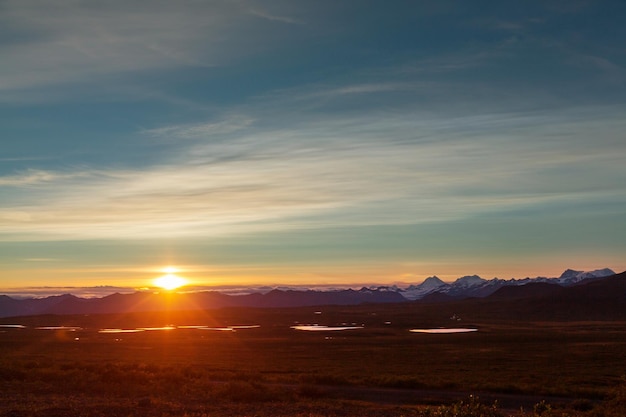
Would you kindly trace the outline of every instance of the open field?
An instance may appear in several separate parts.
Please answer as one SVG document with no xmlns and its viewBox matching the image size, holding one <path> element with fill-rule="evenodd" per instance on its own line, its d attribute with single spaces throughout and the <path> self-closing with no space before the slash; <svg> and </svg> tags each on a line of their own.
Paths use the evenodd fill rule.
<svg viewBox="0 0 626 417">
<path fill-rule="evenodd" d="M 422 305 L 404 304 L 284 309 L 229 309 L 201 312 L 90 316 L 47 316 L 1 319 L 0 324 L 20 324 L 27 328 L 0 327 L 0 375 L 2 412 L 10 416 L 54 415 L 205 415 L 210 416 L 233 415 L 423 415 L 427 412 L 442 412 L 437 405 L 454 403 L 474 395 L 490 402 L 496 398 L 505 410 L 531 409 L 544 399 L 563 415 L 611 415 L 605 405 L 620 385 L 626 372 L 626 321 L 534 321 L 488 318 L 480 309 L 472 310 L 464 304 Z M 189 328 L 144 331 L 133 333 L 99 333 L 99 329 L 120 329 L 153 328 L 167 325 L 219 327 L 241 325 L 260 325 L 254 328 L 226 331 Z M 294 324 L 347 325 L 364 328 L 330 332 L 309 332 L 290 329 Z M 463 327 L 477 328 L 478 332 L 453 334 L 411 334 L 410 328 Z M 82 329 L 35 329 L 42 326 L 77 326 Z"/>
</svg>

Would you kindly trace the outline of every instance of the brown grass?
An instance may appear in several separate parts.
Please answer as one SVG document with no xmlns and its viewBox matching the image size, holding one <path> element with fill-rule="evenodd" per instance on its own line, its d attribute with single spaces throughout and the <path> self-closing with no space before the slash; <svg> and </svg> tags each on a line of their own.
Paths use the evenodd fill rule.
<svg viewBox="0 0 626 417">
<path fill-rule="evenodd" d="M 551 415 L 593 415 L 623 405 L 623 391 L 616 390 L 626 372 L 626 322 L 535 322 L 486 319 L 464 312 L 461 322 L 451 322 L 452 306 L 428 307 L 376 305 L 351 307 L 324 307 L 321 315 L 313 313 L 321 308 L 261 310 L 231 309 L 200 313 L 136 314 L 125 316 L 51 316 L 1 320 L 28 325 L 29 329 L 4 329 L 0 336 L 0 413 L 16 416 L 55 415 L 189 415 L 288 415 L 292 416 L 381 415 L 445 416 L 478 413 L 465 402 L 466 414 L 449 414 L 432 404 L 441 398 L 457 404 L 470 393 L 524 394 L 526 401 L 551 397 L 570 397 L 569 409 L 550 407 Z M 212 325 L 261 324 L 260 328 L 225 333 L 191 329 L 122 334 L 100 334 L 96 330 L 106 327 L 160 326 L 167 324 L 183 325 L 198 324 Z M 415 390 L 415 401 L 399 403 L 350 399 L 338 388 L 363 386 Z M 306 333 L 288 328 L 296 322 L 334 325 L 345 323 L 365 324 L 365 329 L 330 333 Z M 477 333 L 449 335 L 414 334 L 407 331 L 412 327 L 477 326 Z M 75 332 L 35 330 L 33 326 L 76 325 L 85 329 Z M 461 397 L 427 394 L 423 390 L 458 393 Z M 526 407 L 529 413 L 547 412 Z"/>
</svg>

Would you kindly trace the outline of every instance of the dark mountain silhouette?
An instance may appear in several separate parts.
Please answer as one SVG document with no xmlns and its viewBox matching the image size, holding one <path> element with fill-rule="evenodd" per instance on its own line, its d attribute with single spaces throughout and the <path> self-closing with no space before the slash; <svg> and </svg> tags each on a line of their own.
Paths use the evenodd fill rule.
<svg viewBox="0 0 626 417">
<path fill-rule="evenodd" d="M 535 282 L 537 283 L 531 283 L 521 286 L 510 286 L 502 287 L 493 293 L 489 298 L 492 299 L 522 299 L 526 298 L 547 296 L 556 293 L 563 289 L 563 287 L 555 283 Z"/>
<path fill-rule="evenodd" d="M 488 280 L 476 275 L 464 276 L 450 283 L 443 282 L 435 276 L 427 278 L 423 283 L 416 285 L 412 285 L 403 289 L 396 287 L 396 291 L 400 292 L 404 297 L 410 300 L 417 300 L 422 299 L 434 293 L 443 293 L 457 300 L 468 298 L 482 298 L 490 296 L 501 288 L 511 286 L 524 286 L 531 283 L 541 282 L 563 286 L 569 286 L 576 285 L 581 282 L 586 282 L 592 279 L 598 279 L 613 275 L 616 273 L 609 268 L 603 268 L 590 271 L 580 271 L 569 269 L 565 270 L 559 278 L 550 278 L 542 277 L 518 279 L 503 279 L 495 278 Z"/>
<path fill-rule="evenodd" d="M 490 296 L 483 299 L 468 300 L 462 305 L 473 311 L 488 316 L 503 318 L 517 319 L 522 318 L 535 319 L 575 321 L 582 321 L 626 319 L 626 271 L 606 278 L 593 278 L 568 287 L 553 284 L 541 283 L 534 283 L 516 287 L 503 287 Z"/>
<path fill-rule="evenodd" d="M 417 303 L 431 303 L 429 304 L 444 303 L 457 301 L 457 299 L 445 293 L 441 292 L 434 292 L 427 295 L 420 299 L 415 301 Z"/>
<path fill-rule="evenodd" d="M 532 298 L 540 300 L 549 298 L 553 301 L 580 302 L 584 302 L 587 300 L 614 300 L 626 302 L 626 271 L 622 273 L 603 278 L 595 278 L 582 281 L 568 287 L 564 287 L 557 284 L 540 282 L 527 284 L 523 286 L 516 286 L 502 287 L 491 295 L 489 299 L 523 299 Z"/>
<path fill-rule="evenodd" d="M 371 290 L 364 288 L 358 291 L 350 289 L 339 291 L 296 291 L 290 290 L 286 291 L 274 290 L 268 293 L 260 300 L 259 307 L 290 307 L 303 306 L 326 305 L 330 304 L 339 305 L 350 305 L 366 303 L 394 303 L 407 301 L 406 299 L 396 292 L 388 291 Z"/>
<path fill-rule="evenodd" d="M 626 317 L 626 272 L 611 277 L 598 280 L 593 280 L 587 283 L 583 281 L 579 284 L 562 290 L 555 293 L 548 297 L 540 298 L 539 301 L 544 301 L 548 298 L 554 309 L 557 309 L 561 315 L 565 315 L 583 317 L 588 320 L 601 320 L 617 316 Z"/>
<path fill-rule="evenodd" d="M 321 291 L 309 290 L 303 291 L 275 289 L 265 294 L 229 295 L 213 291 L 190 293 L 160 292 L 138 292 L 131 294 L 116 293 L 102 298 L 81 298 L 68 294 L 37 299 L 14 299 L 4 295 L 0 296 L 0 317 L 27 316 L 46 314 L 68 315 L 73 314 L 104 314 L 163 311 L 206 310 L 228 307 L 298 307 L 332 305 L 355 305 L 369 303 L 402 303 L 408 301 L 401 292 L 382 287 L 373 289 Z M 449 286 L 439 285 L 439 290 L 428 294 L 413 303 L 434 305 L 440 304 L 449 306 L 453 304 L 461 309 L 466 307 L 475 313 L 481 311 L 486 315 L 490 314 L 495 317 L 563 319 L 602 320 L 614 317 L 626 317 L 626 272 L 608 277 L 591 277 L 567 286 L 557 283 L 553 280 L 536 282 L 531 280 L 522 285 L 509 285 L 501 286 L 487 296 L 475 291 L 477 282 L 483 289 L 487 285 L 499 286 L 502 281 L 479 281 L 479 277 L 468 277 L 465 283 L 470 291 L 460 296 L 444 290 Z"/>
<path fill-rule="evenodd" d="M 246 295 L 233 296 L 211 291 L 192 293 L 181 293 L 163 292 L 159 293 L 139 292 L 131 294 L 121 294 L 117 293 L 101 298 L 86 299 L 68 295 L 38 299 L 15 300 L 7 296 L 0 296 L 0 317 L 48 314 L 100 314 L 171 310 L 202 310 L 229 307 L 293 307 L 323 305 L 353 305 L 367 303 L 395 303 L 408 301 L 398 293 L 392 291 L 372 290 L 364 288 L 360 290 L 314 291 L 273 290 L 266 294 L 257 293 Z"/>
<path fill-rule="evenodd" d="M 63 294 L 65 295 L 54 296 L 38 299 L 25 299 L 21 300 L 12 298 L 5 295 L 0 295 L 0 317 L 15 316 L 23 316 L 41 314 L 41 312 L 52 308 L 69 300 L 79 299 L 71 294 Z"/>
</svg>

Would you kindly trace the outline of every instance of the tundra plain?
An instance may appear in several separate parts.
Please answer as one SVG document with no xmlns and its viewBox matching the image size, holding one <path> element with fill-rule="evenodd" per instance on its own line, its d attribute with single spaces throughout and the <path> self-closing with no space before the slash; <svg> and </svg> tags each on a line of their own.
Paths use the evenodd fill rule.
<svg viewBox="0 0 626 417">
<path fill-rule="evenodd" d="M 51 315 L 0 319 L 1 414 L 13 416 L 227 416 L 401 416 L 505 416 L 509 415 L 580 416 L 617 416 L 624 408 L 624 376 L 626 372 L 626 320 L 579 320 L 517 317 L 500 305 L 473 300 L 438 304 L 404 303 L 269 309 L 230 308 L 207 311 L 142 313 L 110 315 Z M 460 328 L 478 329 L 470 333 L 432 334 L 410 332 L 417 328 Z M 301 331 L 295 325 L 347 326 L 343 331 Z"/>
</svg>

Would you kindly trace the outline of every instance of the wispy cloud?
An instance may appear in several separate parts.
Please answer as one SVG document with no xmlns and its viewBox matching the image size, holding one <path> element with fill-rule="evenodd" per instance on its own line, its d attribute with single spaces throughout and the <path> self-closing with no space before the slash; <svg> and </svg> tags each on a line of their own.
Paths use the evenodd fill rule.
<svg viewBox="0 0 626 417">
<path fill-rule="evenodd" d="M 576 55 L 571 58 L 573 65 L 579 66 L 585 68 L 591 68 L 595 73 L 595 78 L 599 80 L 603 83 L 607 83 L 622 87 L 626 85 L 626 66 L 621 66 L 609 58 L 596 55 L 584 54 Z"/>
<path fill-rule="evenodd" d="M 18 299 L 37 298 L 42 298 L 52 296 L 56 296 L 64 294 L 71 294 L 79 297 L 88 298 L 99 298 L 116 293 L 133 293 L 137 291 L 137 288 L 127 287 L 105 286 L 82 287 L 70 286 L 59 287 L 47 286 L 42 287 L 2 288 L 2 294 Z"/>
<path fill-rule="evenodd" d="M 291 17 L 273 14 L 267 11 L 254 8 L 251 8 L 247 10 L 250 14 L 264 19 L 286 23 L 300 25 L 305 23 L 300 20 Z"/>
<path fill-rule="evenodd" d="M 164 1 L 151 2 L 148 8 L 137 2 L 112 2 L 104 6 L 86 2 L 63 1 L 47 2 L 25 0 L 4 2 L 0 23 L 6 39 L 19 38 L 21 33 L 28 32 L 32 35 L 26 41 L 4 42 L 0 49 L 4 58 L 0 71 L 0 91 L 27 90 L 56 84 L 90 82 L 95 79 L 110 81 L 111 75 L 189 67 L 204 68 L 228 63 L 233 57 L 248 53 L 244 45 L 263 44 L 264 33 L 256 29 L 251 16 L 282 23 L 297 23 L 297 20 L 263 11 L 259 8 L 243 9 L 234 2 L 203 2 L 185 1 L 175 4 Z M 250 32 L 239 31 L 244 25 Z M 255 33 L 251 38 L 247 33 Z"/>
<path fill-rule="evenodd" d="M 10 186 L 15 187 L 46 184 L 83 177 L 89 175 L 93 175 L 92 173 L 78 172 L 61 172 L 30 169 L 18 174 L 0 177 L 0 186 Z"/>
<path fill-rule="evenodd" d="M 31 161 L 40 161 L 50 159 L 49 157 L 41 156 L 29 156 L 27 157 L 7 157 L 9 158 L 0 157 L 0 162 L 12 162 Z"/>
<path fill-rule="evenodd" d="M 24 187 L 45 183 L 45 193 L 33 195 L 27 191 L 13 198 L 11 204 L 0 207 L 0 222 L 5 240 L 92 238 L 123 239 L 186 236 L 220 236 L 261 231 L 354 225 L 403 224 L 448 221 L 478 214 L 590 198 L 595 195 L 603 198 L 624 190 L 622 175 L 614 167 L 622 147 L 614 136 L 619 129 L 620 121 L 605 122 L 604 137 L 597 131 L 595 143 L 587 142 L 584 128 L 566 116 L 560 123 L 553 117 L 511 114 L 510 118 L 477 116 L 452 119 L 414 121 L 408 114 L 391 119 L 366 118 L 343 119 L 322 124 L 303 122 L 291 127 L 242 130 L 241 134 L 227 141 L 194 141 L 171 156 L 169 162 L 139 170 L 78 171 L 71 174 L 38 171 L 0 178 L 1 186 Z M 231 133 L 238 130 L 201 124 L 192 126 L 170 126 L 157 131 L 172 138 L 204 137 L 209 132 Z M 595 177 L 572 182 L 571 178 L 586 164 L 594 164 Z M 581 127 L 579 134 L 543 139 L 564 128 L 575 131 Z M 525 139 L 529 125 L 533 127 L 534 139 Z"/>
<path fill-rule="evenodd" d="M 63 260 L 64 259 L 56 258 L 24 258 L 23 260 L 27 262 L 58 262 Z"/>
<path fill-rule="evenodd" d="M 219 120 L 206 123 L 198 123 L 163 127 L 159 128 L 147 129 L 143 131 L 144 134 L 153 137 L 166 141 L 177 141 L 181 139 L 209 139 L 215 136 L 219 136 L 239 131 L 248 127 L 254 122 L 254 119 L 240 115 L 234 115 L 223 120 Z"/>
</svg>

